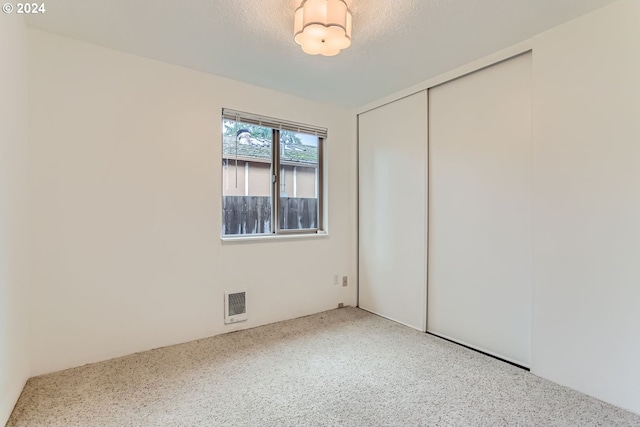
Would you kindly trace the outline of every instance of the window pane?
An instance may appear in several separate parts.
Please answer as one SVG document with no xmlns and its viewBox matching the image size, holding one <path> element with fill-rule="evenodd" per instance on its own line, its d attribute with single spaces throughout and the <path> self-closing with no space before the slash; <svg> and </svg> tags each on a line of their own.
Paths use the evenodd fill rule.
<svg viewBox="0 0 640 427">
<path fill-rule="evenodd" d="M 269 128 L 227 120 L 223 120 L 223 156 L 222 160 L 223 208 L 223 214 L 222 235 L 268 234 L 272 232 L 271 216 L 271 175 L 272 141 L 273 130 Z"/>
<path fill-rule="evenodd" d="M 319 140 L 317 136 L 287 131 L 280 131 L 280 187 L 279 191 L 280 203 L 280 230 L 318 229 L 318 202 Z"/>
</svg>

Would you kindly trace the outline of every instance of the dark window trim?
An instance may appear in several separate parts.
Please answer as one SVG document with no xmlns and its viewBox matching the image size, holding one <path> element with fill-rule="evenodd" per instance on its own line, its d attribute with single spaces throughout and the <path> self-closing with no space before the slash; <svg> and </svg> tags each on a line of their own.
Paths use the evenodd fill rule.
<svg viewBox="0 0 640 427">
<path fill-rule="evenodd" d="M 325 234 L 324 211 L 324 147 L 328 131 L 324 128 L 263 116 L 238 111 L 224 108 L 222 112 L 222 123 L 226 120 L 272 128 L 271 169 L 270 173 L 271 179 L 271 232 L 258 234 L 223 234 L 222 238 L 236 238 L 287 235 L 302 235 Z M 286 161 L 282 162 L 280 158 L 280 130 L 285 130 L 318 136 L 318 160 L 317 165 L 318 175 L 316 183 L 317 187 L 317 227 L 306 229 L 281 229 L 280 224 L 281 195 L 280 188 L 280 172 L 282 164 L 296 166 L 295 162 Z M 244 156 L 232 156 L 222 153 L 222 160 L 251 161 L 268 162 Z M 298 166 L 309 167 L 310 163 L 302 162 Z"/>
</svg>

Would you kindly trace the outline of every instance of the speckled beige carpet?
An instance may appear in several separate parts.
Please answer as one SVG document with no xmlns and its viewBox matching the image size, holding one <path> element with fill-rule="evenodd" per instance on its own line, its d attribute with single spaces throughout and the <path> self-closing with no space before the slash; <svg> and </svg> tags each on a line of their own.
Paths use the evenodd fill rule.
<svg viewBox="0 0 640 427">
<path fill-rule="evenodd" d="M 518 368 L 354 308 L 345 308 L 298 319 L 142 353 L 30 379 L 9 421 L 7 426 L 259 426 L 510 426 L 640 426 L 639 416 L 539 378 Z"/>
</svg>

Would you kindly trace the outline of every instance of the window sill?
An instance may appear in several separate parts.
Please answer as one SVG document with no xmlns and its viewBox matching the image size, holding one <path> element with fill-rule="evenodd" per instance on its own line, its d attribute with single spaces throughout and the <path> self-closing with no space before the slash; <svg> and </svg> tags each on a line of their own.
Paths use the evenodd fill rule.
<svg viewBox="0 0 640 427">
<path fill-rule="evenodd" d="M 328 237 L 330 235 L 325 231 L 319 231 L 316 233 L 284 234 L 272 235 L 247 235 L 239 237 L 224 236 L 220 237 L 223 244 L 248 243 L 253 243 L 284 240 L 310 240 Z"/>
</svg>

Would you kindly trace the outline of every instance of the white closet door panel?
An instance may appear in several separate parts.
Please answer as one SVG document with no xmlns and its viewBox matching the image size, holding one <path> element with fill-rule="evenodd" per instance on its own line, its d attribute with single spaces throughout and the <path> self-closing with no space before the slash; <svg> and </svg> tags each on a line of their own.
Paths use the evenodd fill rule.
<svg viewBox="0 0 640 427">
<path fill-rule="evenodd" d="M 427 100 L 426 91 L 413 95 L 359 115 L 359 307 L 420 330 L 425 330 L 426 314 L 426 235 L 426 140 Z"/>
<path fill-rule="evenodd" d="M 532 236 L 531 213 L 531 54 L 526 54 L 495 65 L 429 90 L 429 234 L 428 331 L 452 339 L 525 366 L 530 365 L 531 295 L 531 242 Z"/>
</svg>

